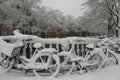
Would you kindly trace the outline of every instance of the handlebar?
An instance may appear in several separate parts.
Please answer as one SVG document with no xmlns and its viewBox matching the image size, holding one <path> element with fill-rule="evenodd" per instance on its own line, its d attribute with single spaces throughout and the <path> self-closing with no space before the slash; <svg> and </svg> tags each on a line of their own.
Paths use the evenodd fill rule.
<svg viewBox="0 0 120 80">
<path fill-rule="evenodd" d="M 31 39 L 24 39 L 21 41 L 25 41 L 28 42 L 33 40 Z"/>
</svg>

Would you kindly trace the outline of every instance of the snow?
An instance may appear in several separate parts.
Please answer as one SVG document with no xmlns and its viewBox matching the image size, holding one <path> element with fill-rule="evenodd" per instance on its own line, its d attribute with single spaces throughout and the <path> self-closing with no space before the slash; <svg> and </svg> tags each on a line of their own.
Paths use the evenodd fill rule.
<svg viewBox="0 0 120 80">
<path fill-rule="evenodd" d="M 46 43 L 51 44 L 49 43 L 54 44 L 63 44 L 65 48 L 66 46 L 67 48 L 66 44 L 73 43 L 71 42 L 76 41 L 76 45 L 78 41 L 79 45 L 81 43 L 88 43 L 98 41 L 100 40 L 96 38 L 82 37 L 74 37 L 60 38 L 51 38 L 47 39 L 38 37 L 33 35 L 26 35 L 22 34 L 17 30 L 15 30 L 14 33 L 14 35 L 6 36 L 1 36 L 0 39 L 0 45 L 3 45 L 1 46 L 0 47 L 0 52 L 1 50 L 3 54 L 4 53 L 9 56 L 11 56 L 13 49 L 17 47 L 21 46 L 24 44 L 21 42 L 29 40 L 33 43 L 41 43 L 45 44 L 43 43 L 48 44 Z M 3 40 L 9 40 L 13 42 L 8 43 Z M 37 48 L 39 45 L 36 45 Z"/>
<path fill-rule="evenodd" d="M 39 51 L 42 53 L 49 53 L 47 54 L 57 52 L 56 49 L 52 48 L 46 48 Z"/>
<path fill-rule="evenodd" d="M 33 76 L 33 74 L 31 73 L 25 74 L 19 71 L 13 70 L 11 72 L 2 74 L 0 76 L 0 80 L 119 80 L 120 78 L 119 73 L 120 75 L 120 65 L 110 65 L 97 71 L 93 71 L 86 73 L 85 73 L 82 75 L 81 76 L 78 72 L 74 72 L 71 74 L 64 75 L 59 73 L 57 77 L 56 78 L 50 77 L 43 77 L 45 78 L 41 77 L 37 77 Z M 120 56 L 118 53 L 117 56 L 120 62 Z"/>
<path fill-rule="evenodd" d="M 1 38 L 0 39 L 0 43 L 1 47 L 0 45 L 0 51 L 5 54 L 9 56 L 11 56 L 13 49 L 17 47 L 23 46 L 23 43 L 19 41 L 16 40 L 14 43 L 8 43 Z"/>
<path fill-rule="evenodd" d="M 94 50 L 90 52 L 92 55 L 95 54 L 99 54 L 102 58 L 103 60 L 105 57 L 105 55 L 102 49 L 100 48 L 94 48 Z"/>
<path fill-rule="evenodd" d="M 70 74 L 64 75 L 60 73 L 58 74 L 56 78 L 52 77 L 43 77 L 45 78 L 38 76 L 40 77 L 36 76 L 33 76 L 33 73 L 31 73 L 25 74 L 21 72 L 16 70 L 12 70 L 8 73 L 6 73 L 0 74 L 0 80 L 119 80 L 120 78 L 119 74 L 120 72 L 120 65 L 110 65 L 106 67 L 96 71 L 93 71 L 85 73 L 82 75 L 79 74 L 79 71 L 73 72 Z M 96 38 L 92 38 L 86 37 L 87 38 L 81 37 L 73 37 L 61 38 L 63 39 L 59 38 L 52 38 L 46 39 L 40 38 L 36 36 L 32 35 L 24 35 L 20 33 L 17 30 L 15 31 L 14 32 L 15 35 L 11 36 L 6 36 L 0 37 L 0 45 L 3 45 L 1 46 L 0 47 L 0 51 L 4 51 L 2 52 L 6 54 L 6 55 L 11 56 L 11 54 L 14 48 L 17 47 L 21 46 L 24 44 L 20 41 L 32 39 L 33 42 L 35 42 L 50 43 L 48 44 L 53 43 L 59 43 L 63 44 L 64 48 L 68 46 L 65 45 L 69 45 L 68 44 L 73 42 L 74 41 L 80 43 L 91 43 L 91 42 L 93 43 L 97 41 L 98 41 L 100 40 Z M 57 51 L 56 50 L 52 48 L 45 48 L 47 49 L 43 49 L 39 52 L 45 53 L 49 53 L 48 52 L 52 53 Z M 95 53 L 99 54 L 104 57 L 105 56 L 100 53 L 98 53 L 102 51 L 97 49 L 96 48 L 95 52 L 91 52 L 94 54 Z M 68 53 L 64 51 L 58 54 L 60 57 L 60 55 L 64 55 L 68 56 L 70 53 L 68 55 Z M 14 41 L 10 43 L 5 42 L 4 39 L 8 39 L 8 40 L 10 39 Z M 34 60 L 35 58 L 40 56 L 40 54 L 38 54 L 32 59 L 34 63 Z M 29 63 L 28 67 L 31 67 L 31 65 L 34 67 L 35 67 L 32 62 L 30 65 Z M 40 44 L 36 44 L 35 47 L 39 47 L 42 45 Z M 117 56 L 120 62 L 120 56 L 118 53 Z M 59 63 L 58 57 L 54 57 L 56 58 L 58 62 L 56 63 Z M 104 39 L 104 41 L 108 40 L 106 39 L 108 38 Z M 75 59 L 77 59 L 81 58 L 79 57 L 77 58 Z M 53 75 L 56 75 L 57 71 L 56 73 Z M 19 40 L 16 40 L 17 39 Z"/>
<path fill-rule="evenodd" d="M 94 48 L 94 44 L 91 43 L 86 46 L 88 48 Z"/>
<path fill-rule="evenodd" d="M 0 80 L 119 80 L 120 78 L 119 74 L 120 72 L 120 65 L 113 65 L 109 66 L 98 71 L 97 71 L 86 73 L 82 75 L 81 75 L 77 73 L 73 73 L 69 75 L 65 75 L 59 74 L 56 78 L 52 78 L 48 77 L 50 78 L 44 77 L 46 78 L 41 77 L 37 77 L 31 76 L 34 74 L 26 74 L 16 71 L 12 71 L 9 73 L 7 73 L 0 75 Z"/>
<path fill-rule="evenodd" d="M 49 44 L 50 43 L 58 44 L 56 43 L 62 44 L 63 42 L 67 42 L 72 43 L 74 41 L 81 43 L 87 43 L 99 41 L 101 39 L 96 38 L 86 37 L 73 37 L 59 38 L 41 38 L 34 35 L 26 35 L 19 32 L 19 30 L 15 30 L 14 33 L 14 35 L 5 36 L 1 36 L 0 38 L 7 39 L 13 39 L 11 38 L 19 39 L 21 41 L 26 40 L 30 40 L 30 38 L 33 43 L 36 42 L 40 42 L 48 44 L 47 43 Z"/>
<path fill-rule="evenodd" d="M 37 48 L 41 48 L 43 46 L 42 43 L 34 43 L 33 47 L 37 49 Z"/>
</svg>

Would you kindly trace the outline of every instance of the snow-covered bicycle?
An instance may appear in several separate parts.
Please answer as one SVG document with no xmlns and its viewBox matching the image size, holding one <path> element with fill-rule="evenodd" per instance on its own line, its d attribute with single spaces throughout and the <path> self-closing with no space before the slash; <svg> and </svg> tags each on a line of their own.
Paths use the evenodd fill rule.
<svg viewBox="0 0 120 80">
<path fill-rule="evenodd" d="M 100 41 L 102 42 L 98 43 L 99 48 L 101 48 L 104 52 L 105 56 L 104 60 L 101 65 L 100 68 L 107 65 L 114 64 L 118 64 L 119 63 L 117 57 L 115 53 L 115 51 L 113 51 L 111 47 L 115 46 L 115 43 L 110 40 L 107 38 L 104 39 Z"/>
<path fill-rule="evenodd" d="M 24 56 L 20 56 L 20 60 L 22 61 L 22 64 L 18 65 L 18 68 L 20 68 L 28 70 L 32 70 L 35 75 L 38 76 L 46 77 L 50 76 L 52 77 L 56 77 L 58 72 L 59 72 L 59 63 L 60 65 L 59 61 L 59 57 L 56 55 L 57 51 L 53 48 L 49 48 L 39 49 L 42 48 L 42 44 L 40 43 L 36 43 L 33 45 L 36 50 L 34 51 L 33 56 L 29 59 L 28 59 Z"/>
<path fill-rule="evenodd" d="M 72 42 L 71 41 L 72 46 L 70 50 L 68 47 L 70 43 L 68 42 L 65 43 L 64 41 L 63 46 L 63 51 L 57 54 L 59 57 L 63 56 L 64 58 L 64 60 L 60 62 L 60 71 L 63 71 L 64 74 L 68 74 L 73 72 L 71 71 L 79 71 L 80 75 L 81 74 L 89 70 L 94 68 L 95 69 L 97 70 L 102 62 L 103 60 L 103 58 L 101 54 L 93 53 L 90 52 L 90 50 L 87 51 L 85 57 L 81 56 L 83 57 L 79 56 L 77 56 L 74 52 L 74 47 L 76 40 Z M 103 50 L 99 49 L 100 50 L 102 51 Z"/>
<path fill-rule="evenodd" d="M 34 52 L 32 57 L 29 59 L 24 56 L 20 55 L 21 48 L 24 46 L 23 42 L 22 42 L 14 37 L 11 37 L 12 40 L 14 40 L 13 42 L 9 41 L 10 38 L 6 39 L 0 39 L 1 45 L 4 46 L 0 48 L 0 54 L 1 52 L 0 61 L 0 67 L 1 73 L 10 71 L 13 68 L 19 70 L 33 71 L 33 73 L 37 76 L 41 76 L 45 77 L 50 76 L 55 77 L 59 71 L 59 57 L 55 55 L 56 51 L 56 50 L 52 48 L 47 48 L 41 49 L 42 45 L 41 43 L 36 43 L 33 45 L 35 49 L 35 52 Z M 29 39 L 28 40 L 24 40 L 24 41 L 28 41 Z"/>
</svg>

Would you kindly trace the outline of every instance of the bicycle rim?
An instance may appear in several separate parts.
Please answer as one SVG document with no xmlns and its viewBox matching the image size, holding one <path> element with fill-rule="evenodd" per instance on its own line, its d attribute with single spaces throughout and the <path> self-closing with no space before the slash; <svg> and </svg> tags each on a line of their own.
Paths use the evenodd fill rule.
<svg viewBox="0 0 120 80">
<path fill-rule="evenodd" d="M 7 56 L 2 53 L 1 54 L 3 55 L 0 56 L 2 59 L 0 61 L 0 74 L 5 72 L 9 72 L 13 66 L 14 64 L 14 60 L 15 62 L 14 58 L 11 58 Z"/>
<path fill-rule="evenodd" d="M 59 57 L 54 54 L 52 55 L 47 54 L 49 55 L 45 54 L 47 55 L 39 55 L 35 60 L 35 64 L 43 64 L 40 66 L 43 66 L 43 68 L 41 68 L 34 70 L 33 71 L 36 76 L 47 77 L 56 77 L 59 71 L 59 65 L 60 65 L 59 61 Z M 45 65 L 46 65 L 46 66 L 45 67 Z"/>
</svg>

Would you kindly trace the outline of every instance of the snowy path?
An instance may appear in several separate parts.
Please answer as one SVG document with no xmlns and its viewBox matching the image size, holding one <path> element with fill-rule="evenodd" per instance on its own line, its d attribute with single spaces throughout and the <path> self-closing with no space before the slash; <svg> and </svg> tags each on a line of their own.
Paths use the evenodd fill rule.
<svg viewBox="0 0 120 80">
<path fill-rule="evenodd" d="M 7 73 L 0 75 L 0 80 L 120 80 L 120 64 L 118 65 L 111 65 L 107 67 L 102 69 L 99 71 L 86 73 L 83 75 L 79 75 L 78 73 L 74 73 L 70 75 L 60 75 L 56 78 L 46 78 L 36 77 L 26 74 L 26 75 L 20 72 L 11 71 L 10 73 Z M 120 62 L 120 58 L 119 56 L 119 60 Z"/>
</svg>

